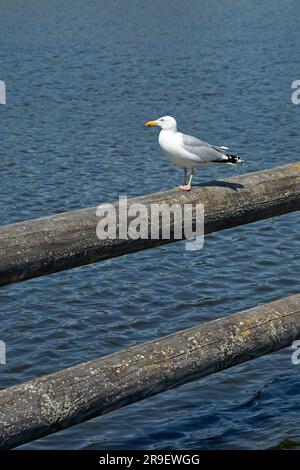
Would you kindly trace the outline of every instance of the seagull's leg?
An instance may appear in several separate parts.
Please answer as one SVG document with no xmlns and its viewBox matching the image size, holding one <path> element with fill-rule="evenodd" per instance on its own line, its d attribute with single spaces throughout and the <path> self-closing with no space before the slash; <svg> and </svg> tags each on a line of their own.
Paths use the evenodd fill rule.
<svg viewBox="0 0 300 470">
<path fill-rule="evenodd" d="M 186 191 L 190 191 L 192 186 L 191 184 L 193 176 L 194 176 L 194 169 L 192 169 L 191 172 L 190 177 L 187 185 L 186 182 L 186 178 L 185 180 L 185 184 L 180 186 L 179 188 L 182 190 Z"/>
</svg>

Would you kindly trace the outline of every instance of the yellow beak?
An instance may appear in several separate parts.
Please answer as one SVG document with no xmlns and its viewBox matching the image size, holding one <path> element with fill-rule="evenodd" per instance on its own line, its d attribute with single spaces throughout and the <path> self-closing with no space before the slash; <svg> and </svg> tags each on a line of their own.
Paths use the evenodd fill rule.
<svg viewBox="0 0 300 470">
<path fill-rule="evenodd" d="M 154 121 L 149 121 L 145 123 L 145 126 L 155 126 L 158 124 Z"/>
</svg>

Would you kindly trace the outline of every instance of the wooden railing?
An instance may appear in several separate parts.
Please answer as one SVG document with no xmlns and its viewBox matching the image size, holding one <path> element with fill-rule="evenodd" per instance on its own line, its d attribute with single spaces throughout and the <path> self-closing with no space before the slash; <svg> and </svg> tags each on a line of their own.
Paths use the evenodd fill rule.
<svg viewBox="0 0 300 470">
<path fill-rule="evenodd" d="M 8 449 L 49 434 L 185 383 L 285 347 L 300 337 L 300 294 L 238 313 L 161 338 L 142 344 L 12 387 L 0 391 L 0 449 Z M 0 284 L 4 285 L 145 249 L 176 240 L 151 239 L 135 240 L 99 240 L 96 235 L 96 208 L 91 208 L 5 226 L 0 229 Z M 205 234 L 216 231 L 298 210 L 300 209 L 300 162 L 280 167 L 195 187 L 190 193 L 182 193 L 176 190 L 145 196 L 131 200 L 150 204 L 154 202 L 169 204 L 202 203 L 205 207 Z"/>
</svg>

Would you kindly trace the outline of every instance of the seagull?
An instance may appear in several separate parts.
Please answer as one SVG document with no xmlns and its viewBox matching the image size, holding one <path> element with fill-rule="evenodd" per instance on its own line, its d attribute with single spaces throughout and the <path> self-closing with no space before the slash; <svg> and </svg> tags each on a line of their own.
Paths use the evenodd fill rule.
<svg viewBox="0 0 300 470">
<path fill-rule="evenodd" d="M 184 169 L 184 184 L 178 187 L 182 190 L 190 191 L 192 186 L 191 183 L 195 172 L 195 168 L 216 164 L 234 165 L 244 163 L 239 156 L 233 154 L 227 153 L 228 147 L 220 147 L 209 144 L 197 138 L 177 131 L 177 122 L 172 116 L 165 116 L 153 121 L 147 121 L 144 126 L 158 126 L 162 129 L 159 134 L 159 144 L 163 151 L 171 162 L 171 163 Z M 191 170 L 189 179 L 187 184 L 187 169 Z"/>
</svg>

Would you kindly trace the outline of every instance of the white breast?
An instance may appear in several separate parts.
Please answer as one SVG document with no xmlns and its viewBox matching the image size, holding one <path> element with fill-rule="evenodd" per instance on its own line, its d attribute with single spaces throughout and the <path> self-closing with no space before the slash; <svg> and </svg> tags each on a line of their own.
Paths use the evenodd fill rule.
<svg viewBox="0 0 300 470">
<path fill-rule="evenodd" d="M 161 130 L 159 136 L 159 143 L 162 149 L 168 158 L 173 164 L 183 168 L 191 168 L 195 166 L 195 162 L 192 157 L 192 155 L 183 148 L 181 144 L 180 137 L 180 133 L 175 131 L 165 130 Z"/>
</svg>

